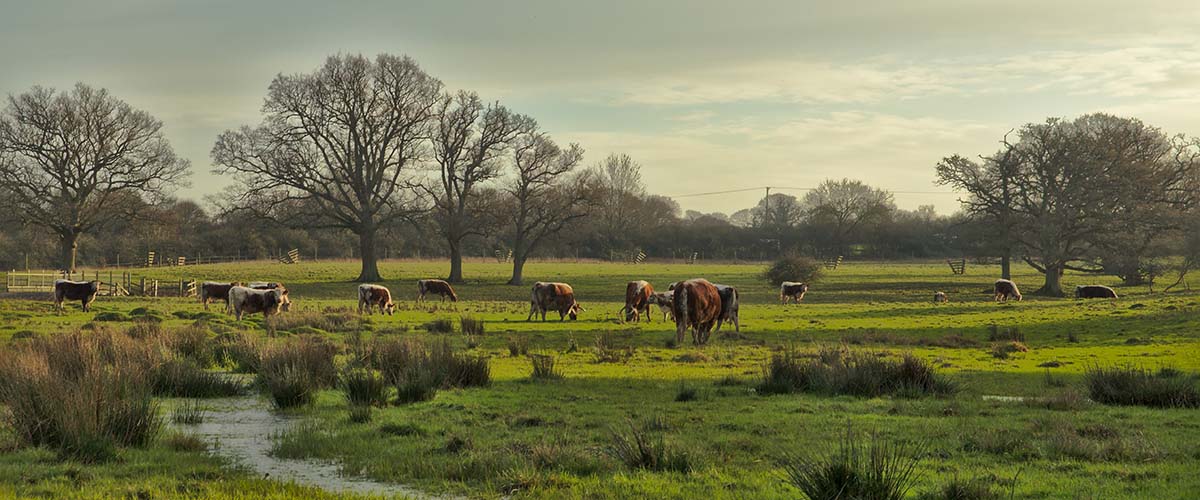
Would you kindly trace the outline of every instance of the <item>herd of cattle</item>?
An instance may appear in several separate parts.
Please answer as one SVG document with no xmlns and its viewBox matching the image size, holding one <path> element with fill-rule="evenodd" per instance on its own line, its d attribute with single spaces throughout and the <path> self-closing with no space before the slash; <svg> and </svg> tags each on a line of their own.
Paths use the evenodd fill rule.
<svg viewBox="0 0 1200 500">
<path fill-rule="evenodd" d="M 619 313 L 624 321 L 652 321 L 651 306 L 657 306 L 662 313 L 664 322 L 670 317 L 676 323 L 676 342 L 682 342 L 685 331 L 691 331 L 693 342 L 703 345 L 713 331 L 720 331 L 722 324 L 729 322 L 740 332 L 738 294 L 737 288 L 699 278 L 671 283 L 665 292 L 656 292 L 649 282 L 642 280 L 628 282 L 626 288 L 625 303 Z M 204 282 L 198 289 L 199 298 L 206 311 L 210 302 L 221 301 L 240 321 L 244 314 L 260 313 L 269 316 L 290 310 L 289 292 L 280 282 Z M 544 322 L 548 311 L 558 312 L 561 321 L 567 318 L 574 320 L 585 310 L 577 301 L 570 284 L 553 282 L 538 282 L 533 285 L 527 322 L 539 314 Z M 62 312 L 65 300 L 80 300 L 86 313 L 100 290 L 100 281 L 80 281 L 56 280 L 54 288 L 55 309 Z M 393 314 L 396 308 L 389 289 L 381 285 L 363 284 L 358 286 L 358 313 L 371 314 L 376 308 L 382 314 Z M 425 301 L 426 295 L 439 295 L 443 301 L 458 302 L 458 296 L 448 282 L 435 279 L 418 280 L 417 302 Z M 809 287 L 805 283 L 785 282 L 781 284 L 779 297 L 782 304 L 801 302 Z M 1012 298 L 1020 302 L 1022 295 L 1012 280 L 1000 279 L 994 283 L 994 301 L 1005 302 Z M 1080 285 L 1075 288 L 1075 298 L 1118 298 L 1114 290 L 1104 285 Z M 934 294 L 934 302 L 943 303 L 950 299 L 945 292 L 939 291 Z"/>
</svg>

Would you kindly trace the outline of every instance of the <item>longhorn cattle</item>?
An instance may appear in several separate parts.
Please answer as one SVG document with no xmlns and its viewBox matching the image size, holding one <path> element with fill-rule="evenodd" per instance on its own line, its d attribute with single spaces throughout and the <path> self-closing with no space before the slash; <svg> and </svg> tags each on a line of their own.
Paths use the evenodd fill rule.
<svg viewBox="0 0 1200 500">
<path fill-rule="evenodd" d="M 251 282 L 244 286 L 252 289 L 259 290 L 265 290 L 284 289 L 284 284 L 277 282 Z"/>
<path fill-rule="evenodd" d="M 423 279 L 418 281 L 418 296 L 417 301 L 419 302 L 425 299 L 426 294 L 435 294 L 440 295 L 443 303 L 447 297 L 453 302 L 457 302 L 458 298 L 450 284 L 444 280 L 436 279 Z"/>
<path fill-rule="evenodd" d="M 948 303 L 948 296 L 945 292 L 937 291 L 934 295 L 934 303 Z"/>
<path fill-rule="evenodd" d="M 660 292 L 652 294 L 649 299 L 649 302 L 658 306 L 663 315 L 663 320 L 666 321 L 669 317 L 673 319 L 672 313 L 673 293 L 669 291 L 667 292 Z M 674 286 L 672 283 L 671 287 L 672 291 Z"/>
<path fill-rule="evenodd" d="M 780 285 L 780 297 L 781 303 L 786 304 L 790 298 L 795 304 L 802 300 L 809 287 L 806 283 L 785 281 Z"/>
<path fill-rule="evenodd" d="M 709 334 L 721 317 L 722 309 L 722 302 L 717 288 L 711 283 L 704 279 L 693 279 L 677 283 L 674 288 L 673 303 L 673 310 L 676 326 L 676 344 L 682 343 L 684 332 L 690 329 L 692 333 L 693 342 L 697 344 L 703 344 L 707 342 Z"/>
<path fill-rule="evenodd" d="M 1078 285 L 1075 289 L 1075 298 L 1082 298 L 1086 299 L 1097 298 L 1118 298 L 1117 294 L 1111 287 L 1100 285 Z"/>
<path fill-rule="evenodd" d="M 718 284 L 712 285 L 717 289 L 721 302 L 721 313 L 718 319 L 715 330 L 719 332 L 723 322 L 731 322 L 735 327 L 735 332 L 740 332 L 739 315 L 739 295 L 737 289 L 731 286 Z"/>
<path fill-rule="evenodd" d="M 358 310 L 359 314 L 367 313 L 371 315 L 374 307 L 378 307 L 381 314 L 393 315 L 395 309 L 395 305 L 392 300 L 389 289 L 383 286 L 370 284 L 362 284 L 358 286 Z"/>
<path fill-rule="evenodd" d="M 639 322 L 644 312 L 648 322 L 651 322 L 650 308 L 651 300 L 654 295 L 654 290 L 651 284 L 645 281 L 640 280 L 638 281 L 632 281 L 627 284 L 625 299 L 625 304 L 621 311 L 623 315 L 623 321 L 630 321 Z"/>
<path fill-rule="evenodd" d="M 560 322 L 567 316 L 572 320 L 577 320 L 577 314 L 585 310 L 577 303 L 570 285 L 563 283 L 537 282 L 532 286 L 531 301 L 531 309 L 526 321 L 531 321 L 535 314 L 540 313 L 542 320 L 545 321 L 547 311 L 557 311 L 560 315 Z"/>
<path fill-rule="evenodd" d="M 227 283 L 206 281 L 201 284 L 199 291 L 199 298 L 205 310 L 209 310 L 209 302 L 218 300 L 224 302 L 225 306 L 225 310 L 229 310 L 229 291 L 235 286 L 242 286 L 240 282 Z"/>
<path fill-rule="evenodd" d="M 240 286 L 230 288 L 229 295 L 230 304 L 237 319 L 241 320 L 245 313 L 263 313 L 264 318 L 290 310 L 290 302 L 287 289 L 281 288 L 261 290 Z"/>
<path fill-rule="evenodd" d="M 63 301 L 68 300 L 77 300 L 81 301 L 83 311 L 88 312 L 99 291 L 100 281 L 73 281 L 62 279 L 54 281 L 54 298 L 56 311 L 64 311 Z"/>
<path fill-rule="evenodd" d="M 1015 297 L 1016 301 L 1021 301 L 1022 297 L 1017 286 L 1013 281 L 1005 279 L 998 279 L 994 285 L 994 300 L 998 302 L 1005 302 L 1011 297 Z"/>
</svg>

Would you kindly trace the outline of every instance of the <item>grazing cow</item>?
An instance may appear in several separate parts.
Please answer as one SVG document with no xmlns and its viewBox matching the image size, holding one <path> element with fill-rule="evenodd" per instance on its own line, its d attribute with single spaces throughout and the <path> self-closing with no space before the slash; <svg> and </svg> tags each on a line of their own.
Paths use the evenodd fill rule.
<svg viewBox="0 0 1200 500">
<path fill-rule="evenodd" d="M 63 301 L 68 300 L 80 300 L 82 305 L 82 310 L 88 313 L 91 304 L 95 299 L 99 291 L 100 281 L 73 281 L 62 279 L 54 281 L 54 298 L 56 310 L 60 312 L 64 311 Z"/>
<path fill-rule="evenodd" d="M 359 314 L 367 313 L 371 314 L 374 307 L 378 306 L 380 313 L 390 315 L 394 314 L 395 306 L 392 300 L 389 289 L 383 286 L 370 284 L 362 284 L 358 286 L 358 310 Z"/>
<path fill-rule="evenodd" d="M 685 330 L 691 329 L 694 344 L 703 344 L 707 342 L 709 334 L 721 316 L 722 310 L 722 302 L 718 291 L 714 285 L 704 279 L 692 279 L 675 284 L 673 300 L 673 312 L 676 324 L 676 344 L 682 343 Z"/>
<path fill-rule="evenodd" d="M 424 279 L 418 281 L 418 295 L 417 302 L 424 300 L 426 294 L 436 294 L 440 295 L 443 303 L 448 296 L 451 302 L 457 302 L 457 296 L 449 283 L 443 280 L 437 279 Z"/>
<path fill-rule="evenodd" d="M 623 314 L 623 321 L 629 321 L 640 322 L 643 311 L 649 323 L 651 320 L 650 309 L 651 299 L 654 295 L 654 290 L 651 284 L 645 281 L 632 281 L 627 284 L 625 299 L 625 304 L 621 311 Z"/>
<path fill-rule="evenodd" d="M 1000 279 L 994 283 L 994 300 L 998 302 L 1006 302 L 1011 297 L 1015 297 L 1016 301 L 1021 301 L 1022 297 L 1017 286 L 1012 280 Z"/>
<path fill-rule="evenodd" d="M 290 302 L 287 290 L 282 288 L 263 290 L 240 286 L 230 288 L 229 295 L 229 301 L 237 320 L 241 320 L 245 313 L 263 313 L 264 318 L 290 310 Z"/>
<path fill-rule="evenodd" d="M 948 296 L 945 292 L 937 291 L 934 295 L 934 300 L 933 298 L 934 303 L 948 303 Z"/>
<path fill-rule="evenodd" d="M 1111 287 L 1100 285 L 1078 285 L 1075 289 L 1075 298 L 1091 299 L 1092 298 L 1118 298 L 1117 294 Z"/>
<path fill-rule="evenodd" d="M 265 290 L 284 289 L 284 284 L 277 282 L 249 282 L 246 286 L 252 289 L 259 290 Z"/>
<path fill-rule="evenodd" d="M 564 283 L 537 282 L 532 286 L 531 303 L 531 309 L 526 321 L 531 321 L 535 314 L 540 313 L 543 321 L 545 321 L 547 310 L 559 312 L 561 322 L 567 316 L 573 321 L 577 319 L 577 313 L 585 311 L 577 302 L 574 296 L 572 287 Z"/>
<path fill-rule="evenodd" d="M 790 298 L 795 304 L 802 300 L 809 287 L 806 283 L 785 281 L 780 285 L 780 299 L 782 304 L 786 304 Z"/>
<path fill-rule="evenodd" d="M 735 325 L 735 332 L 740 332 L 739 315 L 739 297 L 737 289 L 731 286 L 718 284 L 713 284 L 717 290 L 721 300 L 721 313 L 718 319 L 715 331 L 719 332 L 723 323 L 728 321 Z"/>
<path fill-rule="evenodd" d="M 235 286 L 243 286 L 240 282 L 227 283 L 206 281 L 201 284 L 199 291 L 199 298 L 203 305 L 205 310 L 209 310 L 209 302 L 219 300 L 225 303 L 225 310 L 229 310 L 229 291 Z"/>
<path fill-rule="evenodd" d="M 659 308 L 663 315 L 663 320 L 665 321 L 670 317 L 673 321 L 672 311 L 673 293 L 669 291 L 667 292 L 660 292 L 652 294 L 648 300 L 652 304 L 656 304 Z M 674 284 L 672 284 L 670 289 L 673 289 Z"/>
</svg>

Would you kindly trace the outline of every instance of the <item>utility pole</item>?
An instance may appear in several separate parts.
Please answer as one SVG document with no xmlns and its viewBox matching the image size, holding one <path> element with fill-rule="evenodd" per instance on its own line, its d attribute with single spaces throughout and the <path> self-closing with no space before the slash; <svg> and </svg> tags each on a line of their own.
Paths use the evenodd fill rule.
<svg viewBox="0 0 1200 500">
<path fill-rule="evenodd" d="M 765 228 L 768 223 L 768 219 L 770 216 L 769 197 L 771 188 L 769 186 L 764 188 L 766 192 L 764 200 L 764 207 L 763 224 Z"/>
</svg>

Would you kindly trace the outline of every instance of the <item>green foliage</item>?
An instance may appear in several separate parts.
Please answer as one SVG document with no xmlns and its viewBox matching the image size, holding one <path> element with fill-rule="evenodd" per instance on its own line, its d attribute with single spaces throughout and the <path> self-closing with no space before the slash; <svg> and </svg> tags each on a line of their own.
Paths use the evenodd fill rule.
<svg viewBox="0 0 1200 500">
<path fill-rule="evenodd" d="M 915 484 L 919 476 L 917 469 L 919 453 L 902 444 L 888 442 L 877 434 L 872 434 L 867 440 L 860 440 L 849 428 L 836 451 L 825 453 L 786 453 L 779 461 L 787 482 L 796 488 L 808 498 L 815 500 L 839 499 L 903 500 Z"/>
<path fill-rule="evenodd" d="M 336 383 L 337 373 L 334 364 L 334 357 L 336 350 L 331 344 L 312 338 L 305 338 L 295 341 L 279 342 L 270 346 L 264 352 L 260 368 L 257 375 L 259 383 L 270 394 L 275 405 L 279 408 L 289 408 L 306 405 L 311 403 L 317 390 L 331 387 Z"/>
<path fill-rule="evenodd" d="M 788 254 L 778 259 L 762 272 L 762 279 L 766 280 L 770 285 L 777 287 L 786 281 L 802 282 L 810 285 L 819 281 L 824 273 L 822 263 L 812 258 L 796 254 Z"/>
<path fill-rule="evenodd" d="M 531 378 L 537 380 L 561 379 L 563 376 L 561 372 L 557 370 L 555 366 L 556 360 L 554 356 L 550 354 L 531 354 L 529 357 L 532 368 Z"/>
</svg>

